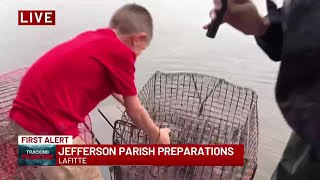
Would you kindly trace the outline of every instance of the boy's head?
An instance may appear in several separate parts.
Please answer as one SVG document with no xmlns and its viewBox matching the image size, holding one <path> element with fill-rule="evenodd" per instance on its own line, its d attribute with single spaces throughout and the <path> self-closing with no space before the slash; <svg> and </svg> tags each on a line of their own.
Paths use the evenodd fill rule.
<svg viewBox="0 0 320 180">
<path fill-rule="evenodd" d="M 120 40 L 124 43 L 130 48 L 138 55 L 148 46 L 152 38 L 153 34 L 153 22 L 152 17 L 148 10 L 140 5 L 134 4 L 128 4 L 123 6 L 114 13 L 110 21 L 109 27 L 114 30 L 117 34 Z"/>
</svg>

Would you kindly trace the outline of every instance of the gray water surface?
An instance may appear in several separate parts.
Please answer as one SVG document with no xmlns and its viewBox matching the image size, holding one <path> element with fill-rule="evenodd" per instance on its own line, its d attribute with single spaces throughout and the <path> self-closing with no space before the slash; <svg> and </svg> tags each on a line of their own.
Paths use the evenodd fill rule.
<svg viewBox="0 0 320 180">
<path fill-rule="evenodd" d="M 153 14 L 155 27 L 155 36 L 150 48 L 138 59 L 137 64 L 136 80 L 138 88 L 142 87 L 155 71 L 171 72 L 182 71 L 201 73 L 223 78 L 238 85 L 254 89 L 259 95 L 258 103 L 259 117 L 259 144 L 258 169 L 255 180 L 261 180 L 269 179 L 280 157 L 289 135 L 290 131 L 279 111 L 274 99 L 274 88 L 279 64 L 271 61 L 257 46 L 253 38 L 249 36 L 245 36 L 226 25 L 222 26 L 216 39 L 212 40 L 205 37 L 205 31 L 200 27 L 209 21 L 208 16 L 211 0 L 138 0 L 134 2 L 145 5 Z M 125 3 L 134 1 L 117 0 L 30 0 L 26 1 L 14 0 L 0 0 L 1 9 L 0 14 L 1 27 L 0 32 L 0 63 L 0 73 L 6 72 L 32 64 L 41 54 L 55 45 L 72 37 L 83 31 L 107 26 L 109 17 L 115 9 Z M 17 25 L 17 11 L 23 9 L 51 9 L 56 10 L 57 17 L 56 21 L 57 25 L 48 27 L 42 26 L 29 26 L 23 27 Z M 92 113 L 94 130 L 102 143 L 111 143 L 112 130 L 94 109 Z M 112 120 L 119 119 L 120 112 L 115 106 L 115 102 L 110 98 L 99 105 L 108 118 Z M 255 1 L 261 12 L 265 13 L 263 0 Z"/>
</svg>

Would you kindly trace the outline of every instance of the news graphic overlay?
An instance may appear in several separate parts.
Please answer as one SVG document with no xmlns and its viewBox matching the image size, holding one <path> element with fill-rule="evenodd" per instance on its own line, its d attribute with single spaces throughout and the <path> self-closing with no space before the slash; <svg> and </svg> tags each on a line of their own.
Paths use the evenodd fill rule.
<svg viewBox="0 0 320 180">
<path fill-rule="evenodd" d="M 79 165 L 83 166 L 88 165 L 98 165 L 135 166 L 143 165 L 141 166 L 222 166 L 244 166 L 244 145 L 56 145 L 56 163 L 58 167 L 59 165 L 66 166 Z"/>
<path fill-rule="evenodd" d="M 55 25 L 56 23 L 56 15 L 55 10 L 19 10 L 18 13 L 18 25 Z"/>
<path fill-rule="evenodd" d="M 22 135 L 24 136 L 18 136 L 18 165 L 21 166 L 56 166 L 56 145 L 68 145 L 72 144 L 72 140 L 73 140 L 72 136 L 35 136 L 27 135 L 29 136 Z"/>
</svg>

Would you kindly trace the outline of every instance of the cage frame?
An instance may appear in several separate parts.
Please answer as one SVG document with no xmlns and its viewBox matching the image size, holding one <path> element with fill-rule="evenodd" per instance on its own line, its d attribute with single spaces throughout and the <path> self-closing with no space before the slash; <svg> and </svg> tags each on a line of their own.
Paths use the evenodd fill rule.
<svg viewBox="0 0 320 180">
<path fill-rule="evenodd" d="M 142 104 L 147 110 L 149 113 L 150 109 L 148 106 L 148 103 L 146 99 L 148 90 L 153 89 L 150 88 L 150 84 L 155 86 L 157 78 L 157 76 L 176 76 L 183 75 L 192 77 L 196 76 L 200 76 L 213 79 L 218 82 L 218 84 L 226 83 L 228 85 L 234 88 L 246 91 L 251 93 L 252 97 L 249 107 L 251 108 L 247 115 L 246 120 L 245 126 L 247 137 L 245 145 L 245 154 L 249 154 L 250 149 L 246 148 L 249 146 L 250 140 L 255 139 L 256 142 L 254 151 L 254 159 L 252 160 L 255 164 L 251 164 L 251 169 L 249 169 L 251 175 L 252 176 L 248 178 L 242 177 L 239 179 L 253 179 L 255 175 L 257 168 L 257 161 L 258 147 L 259 135 L 258 112 L 257 104 L 258 96 L 256 92 L 253 89 L 239 86 L 232 83 L 224 79 L 211 76 L 199 73 L 181 72 L 163 73 L 165 72 L 156 71 L 147 82 L 143 87 L 139 93 L 139 98 Z M 113 135 L 113 143 L 116 144 L 115 139 L 118 133 L 117 130 L 117 124 L 125 123 L 129 123 L 132 128 L 137 128 L 127 115 L 124 111 L 120 120 L 115 121 Z M 257 130 L 253 134 L 250 130 L 253 128 L 250 128 L 251 124 L 249 124 L 253 118 L 255 122 L 253 129 Z M 110 170 L 114 172 L 113 173 L 115 179 L 116 179 L 115 175 L 114 170 Z M 213 88 L 212 92 L 213 91 L 217 88 Z M 154 92 L 156 89 L 154 86 Z M 149 96 L 153 96 L 150 93 Z M 247 172 L 247 169 L 243 170 Z M 154 97 L 155 95 L 157 93 L 154 93 Z M 205 97 L 208 98 L 209 96 Z"/>
</svg>

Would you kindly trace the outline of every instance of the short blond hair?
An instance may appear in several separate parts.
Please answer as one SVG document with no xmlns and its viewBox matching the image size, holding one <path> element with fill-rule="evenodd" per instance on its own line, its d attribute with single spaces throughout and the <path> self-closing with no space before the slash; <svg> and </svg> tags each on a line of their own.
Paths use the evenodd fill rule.
<svg viewBox="0 0 320 180">
<path fill-rule="evenodd" d="M 142 32 L 145 32 L 150 39 L 152 39 L 153 35 L 153 22 L 152 17 L 149 11 L 144 7 L 140 5 L 133 3 L 131 4 L 127 4 L 123 6 L 116 11 L 111 18 L 110 23 L 110 28 L 117 29 L 118 32 L 122 34 L 130 34 Z"/>
</svg>

